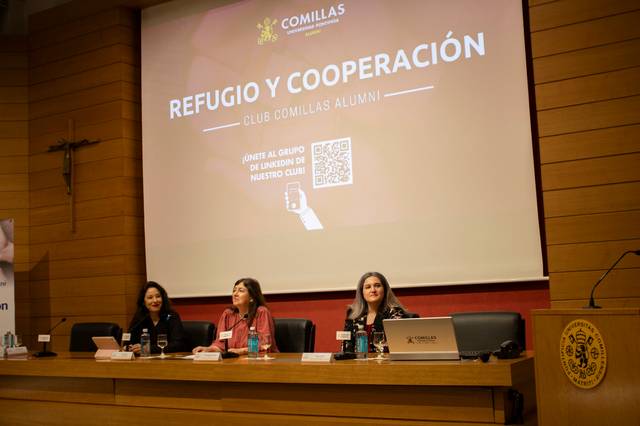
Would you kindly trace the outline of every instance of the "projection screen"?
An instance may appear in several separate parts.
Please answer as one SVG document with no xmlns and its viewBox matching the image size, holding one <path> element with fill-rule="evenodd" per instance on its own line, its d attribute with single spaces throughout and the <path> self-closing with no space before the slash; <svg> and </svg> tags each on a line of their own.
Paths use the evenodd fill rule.
<svg viewBox="0 0 640 426">
<path fill-rule="evenodd" d="M 261 1 L 217 2 L 193 0 L 168 2 L 142 11 L 142 97 L 145 235 L 148 278 L 163 283 L 173 297 L 227 295 L 237 277 L 252 276 L 261 281 L 265 294 L 353 289 L 360 274 L 370 270 L 382 271 L 396 287 L 544 279 L 536 195 L 521 2 L 512 0 L 400 1 Z"/>
</svg>

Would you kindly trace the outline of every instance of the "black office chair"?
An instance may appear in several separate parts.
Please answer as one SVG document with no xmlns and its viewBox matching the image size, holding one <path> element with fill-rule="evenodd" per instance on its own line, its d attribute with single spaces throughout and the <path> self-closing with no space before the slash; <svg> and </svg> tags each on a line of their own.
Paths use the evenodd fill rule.
<svg viewBox="0 0 640 426">
<path fill-rule="evenodd" d="M 459 351 L 461 355 L 468 354 L 493 352 L 498 351 L 504 342 L 511 341 L 518 343 L 520 350 L 525 351 L 525 321 L 518 312 L 464 312 L 451 314 L 454 326 Z"/>
<path fill-rule="evenodd" d="M 404 317 L 407 318 L 420 318 L 420 315 L 416 313 L 406 311 Z"/>
<path fill-rule="evenodd" d="M 212 322 L 206 321 L 186 320 L 182 322 L 187 339 L 188 349 L 190 350 L 198 346 L 209 346 L 214 341 L 216 330 L 216 326 Z"/>
<path fill-rule="evenodd" d="M 121 338 L 122 330 L 118 324 L 105 322 L 93 322 L 89 323 L 75 323 L 71 329 L 69 352 L 92 352 L 98 350 L 92 339 L 95 336 L 113 336 L 119 343 Z"/>
<path fill-rule="evenodd" d="M 303 352 L 314 352 L 315 342 L 315 326 L 312 321 L 306 319 L 290 318 L 274 318 L 275 328 L 275 341 L 280 352 L 302 353 Z"/>
</svg>

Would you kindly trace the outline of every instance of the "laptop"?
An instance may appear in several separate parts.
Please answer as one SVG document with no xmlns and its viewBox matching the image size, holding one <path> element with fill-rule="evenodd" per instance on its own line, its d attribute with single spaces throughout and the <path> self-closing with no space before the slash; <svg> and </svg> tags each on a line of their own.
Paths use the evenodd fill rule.
<svg viewBox="0 0 640 426">
<path fill-rule="evenodd" d="M 415 318 L 382 320 L 387 340 L 391 360 L 459 360 L 458 347 L 451 317 L 433 317 L 429 318 Z"/>
</svg>

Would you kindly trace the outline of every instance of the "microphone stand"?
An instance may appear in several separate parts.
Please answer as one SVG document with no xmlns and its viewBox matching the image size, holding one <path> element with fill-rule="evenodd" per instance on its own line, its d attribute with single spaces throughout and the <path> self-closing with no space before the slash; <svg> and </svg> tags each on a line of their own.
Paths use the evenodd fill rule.
<svg viewBox="0 0 640 426">
<path fill-rule="evenodd" d="M 239 354 L 233 352 L 229 352 L 228 347 L 228 339 L 225 339 L 224 344 L 225 342 L 225 348 L 224 352 L 221 353 L 221 357 L 224 359 L 237 358 L 239 357 Z M 230 331 L 237 326 L 240 322 L 248 317 L 248 314 L 245 314 L 235 323 L 229 328 L 225 331 Z"/>
<path fill-rule="evenodd" d="M 589 304 L 584 309 L 601 309 L 601 307 L 595 304 L 594 296 L 594 292 L 597 287 L 604 279 L 627 254 L 633 253 L 640 256 L 640 250 L 628 250 L 621 255 L 616 261 L 600 278 L 595 284 L 592 288 L 590 295 Z"/>
<path fill-rule="evenodd" d="M 52 357 L 57 356 L 57 353 L 47 350 L 47 342 L 43 342 L 43 350 L 39 352 L 34 353 L 33 356 L 36 357 Z M 50 328 L 47 334 L 50 336 L 51 332 L 61 324 L 66 321 L 66 317 L 63 317 L 57 324 Z"/>
<path fill-rule="evenodd" d="M 228 347 L 228 339 L 225 339 L 225 348 L 224 352 L 221 353 L 221 357 L 224 359 L 238 358 L 239 356 L 239 354 L 233 352 L 229 352 Z"/>
<path fill-rule="evenodd" d="M 130 352 L 124 345 L 124 341 L 130 342 L 131 340 L 131 332 L 139 327 L 149 316 L 148 312 L 146 315 L 145 315 L 137 322 L 131 327 L 129 327 L 128 332 L 128 333 L 122 333 L 121 342 L 120 344 L 122 353 L 123 352 Z M 124 336 L 125 334 L 129 334 L 129 339 L 125 341 Z"/>
</svg>

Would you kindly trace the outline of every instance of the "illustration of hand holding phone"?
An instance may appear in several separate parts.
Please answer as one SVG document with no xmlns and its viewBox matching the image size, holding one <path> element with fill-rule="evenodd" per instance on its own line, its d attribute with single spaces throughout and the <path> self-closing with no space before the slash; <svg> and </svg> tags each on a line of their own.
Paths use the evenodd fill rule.
<svg viewBox="0 0 640 426">
<path fill-rule="evenodd" d="M 308 206 L 306 194 L 300 187 L 300 182 L 291 182 L 287 184 L 287 188 L 285 192 L 285 202 L 287 210 L 297 214 L 307 230 L 318 230 L 323 229 L 323 227 L 312 208 Z"/>
<path fill-rule="evenodd" d="M 291 182 L 287 184 L 287 190 L 285 193 L 285 198 L 287 210 L 295 213 L 300 214 L 303 209 L 307 207 L 306 202 L 306 195 L 300 188 L 300 182 Z M 303 208 L 302 203 L 305 203 Z"/>
</svg>

